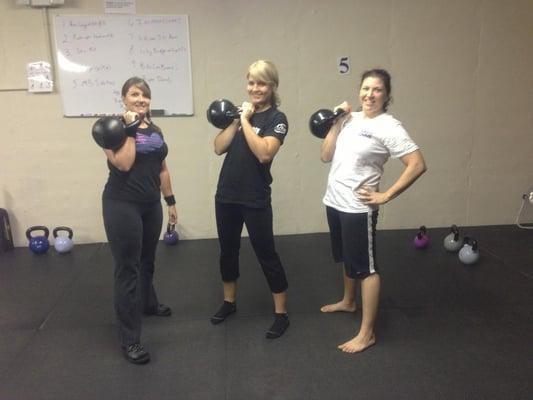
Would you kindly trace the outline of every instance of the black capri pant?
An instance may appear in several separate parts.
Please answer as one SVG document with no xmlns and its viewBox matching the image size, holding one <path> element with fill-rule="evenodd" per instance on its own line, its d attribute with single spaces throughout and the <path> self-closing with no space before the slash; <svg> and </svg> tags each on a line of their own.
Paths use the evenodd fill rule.
<svg viewBox="0 0 533 400">
<path fill-rule="evenodd" d="M 340 211 L 326 205 L 326 211 L 330 234 L 332 253 L 335 262 L 344 262 L 345 271 L 347 276 L 353 279 L 363 279 L 374 273 L 378 273 L 376 258 L 376 228 L 378 215 L 378 211 L 373 211 L 361 213 L 348 213 Z"/>
<path fill-rule="evenodd" d="M 263 208 L 253 208 L 238 204 L 223 203 L 216 201 L 216 214 L 217 226 L 220 248 L 220 269 L 223 282 L 233 282 L 239 278 L 239 260 L 240 242 L 243 224 L 246 224 L 252 246 L 272 293 L 281 293 L 287 290 L 288 285 L 284 269 L 275 248 L 273 233 L 273 218 L 271 206 Z"/>
<path fill-rule="evenodd" d="M 159 304 L 153 284 L 155 254 L 162 226 L 162 209 L 160 201 L 143 203 L 118 200 L 103 197 L 103 215 L 105 230 L 115 265 L 114 272 L 114 305 L 119 327 L 119 338 L 122 345 L 126 346 L 140 342 L 141 328 L 141 315 L 143 311 L 147 313 L 155 311 Z"/>
</svg>

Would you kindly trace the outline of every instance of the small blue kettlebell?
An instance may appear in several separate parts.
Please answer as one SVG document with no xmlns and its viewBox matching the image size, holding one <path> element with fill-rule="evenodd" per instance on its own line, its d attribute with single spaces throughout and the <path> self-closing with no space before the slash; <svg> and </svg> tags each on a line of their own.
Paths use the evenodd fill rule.
<svg viewBox="0 0 533 400">
<path fill-rule="evenodd" d="M 471 265 L 476 263 L 479 259 L 478 244 L 476 240 L 465 236 L 463 246 L 459 252 L 459 258 L 462 263 L 467 265 Z"/>
<path fill-rule="evenodd" d="M 29 241 L 29 247 L 32 252 L 36 254 L 43 254 L 47 252 L 49 248 L 49 239 L 48 241 L 49 232 L 48 228 L 44 226 L 33 226 L 28 228 L 26 232 L 26 236 Z M 32 236 L 33 231 L 43 231 L 45 235 L 39 236 Z"/>
<path fill-rule="evenodd" d="M 63 226 L 54 228 L 53 232 L 53 236 L 55 240 L 53 245 L 58 253 L 67 253 L 71 251 L 74 245 L 73 239 L 73 233 L 72 229 L 68 227 Z M 62 231 L 67 232 L 69 236 L 61 235 L 57 233 Z"/>
<path fill-rule="evenodd" d="M 175 229 L 175 224 L 172 224 L 168 223 L 167 226 L 167 230 L 164 235 L 164 241 L 167 245 L 171 245 L 172 246 L 177 244 L 179 240 L 179 236 L 176 230 Z"/>
</svg>

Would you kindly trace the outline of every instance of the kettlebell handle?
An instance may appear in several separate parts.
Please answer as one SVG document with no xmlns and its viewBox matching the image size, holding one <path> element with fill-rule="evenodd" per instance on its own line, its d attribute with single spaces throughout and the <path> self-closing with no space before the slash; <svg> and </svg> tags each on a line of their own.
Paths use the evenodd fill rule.
<svg viewBox="0 0 533 400">
<path fill-rule="evenodd" d="M 426 235 L 427 231 L 426 227 L 424 226 L 420 226 L 419 231 L 417 235 L 418 239 L 422 239 L 422 237 Z"/>
<path fill-rule="evenodd" d="M 56 238 L 58 237 L 57 232 L 61 231 L 65 231 L 68 232 L 68 236 L 70 240 L 71 239 L 73 238 L 73 231 L 71 228 L 63 226 L 61 226 L 53 229 L 53 237 Z"/>
<path fill-rule="evenodd" d="M 458 225 L 453 224 L 450 229 L 450 231 L 453 235 L 453 240 L 457 242 L 459 239 L 459 230 L 457 226 Z"/>
<path fill-rule="evenodd" d="M 33 232 L 38 230 L 42 230 L 44 233 L 44 237 L 48 238 L 49 234 L 49 229 L 45 226 L 33 226 L 29 228 L 28 228 L 26 232 L 26 236 L 28 240 L 31 240 L 33 238 L 31 234 Z"/>
<path fill-rule="evenodd" d="M 167 226 L 167 233 L 170 233 L 175 231 L 175 224 L 168 223 Z"/>
</svg>

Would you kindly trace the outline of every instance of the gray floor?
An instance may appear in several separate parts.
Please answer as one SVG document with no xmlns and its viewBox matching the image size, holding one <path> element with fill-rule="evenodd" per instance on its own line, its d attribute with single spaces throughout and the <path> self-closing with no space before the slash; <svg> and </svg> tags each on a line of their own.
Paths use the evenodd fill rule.
<svg viewBox="0 0 533 400">
<path fill-rule="evenodd" d="M 221 291 L 217 265 L 218 245 L 216 240 L 183 241 L 176 247 L 159 246 L 156 282 L 160 300 L 173 308 L 172 318 L 146 317 L 143 326 L 143 342 L 152 354 L 152 362 L 144 367 L 126 363 L 118 349 L 112 304 L 112 264 L 107 245 L 78 245 L 70 255 L 58 255 L 53 251 L 38 257 L 22 247 L 0 255 L 0 400 L 65 399 L 231 399 L 532 399 L 533 386 L 533 232 L 510 226 L 461 228 L 480 241 L 481 263 L 467 268 L 452 254 L 446 253 L 441 245 L 447 229 L 430 229 L 431 246 L 422 252 L 411 247 L 414 230 L 378 231 L 379 264 L 383 280 L 380 310 L 377 325 L 377 345 L 358 355 L 346 355 L 336 349 L 336 345 L 352 337 L 360 324 L 361 314 L 320 314 L 319 306 L 339 298 L 342 290 L 341 272 L 331 260 L 327 234 L 314 234 L 277 237 L 277 245 L 289 278 L 291 327 L 283 337 L 272 342 L 263 337 L 272 320 L 271 297 L 247 239 L 243 240 L 239 289 L 238 312 L 222 325 L 212 326 L 207 319 L 220 305 Z"/>
</svg>

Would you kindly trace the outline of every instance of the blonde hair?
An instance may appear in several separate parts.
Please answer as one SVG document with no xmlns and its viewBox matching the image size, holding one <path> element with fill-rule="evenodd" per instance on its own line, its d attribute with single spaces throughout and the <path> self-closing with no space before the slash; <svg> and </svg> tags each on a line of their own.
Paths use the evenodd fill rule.
<svg viewBox="0 0 533 400">
<path fill-rule="evenodd" d="M 274 106 L 278 106 L 281 102 L 279 95 L 277 91 L 279 84 L 279 77 L 278 72 L 276 66 L 272 62 L 264 60 L 258 60 L 250 65 L 248 69 L 247 76 L 248 80 L 251 76 L 252 77 L 258 80 L 266 83 L 272 90 L 271 105 Z"/>
</svg>

